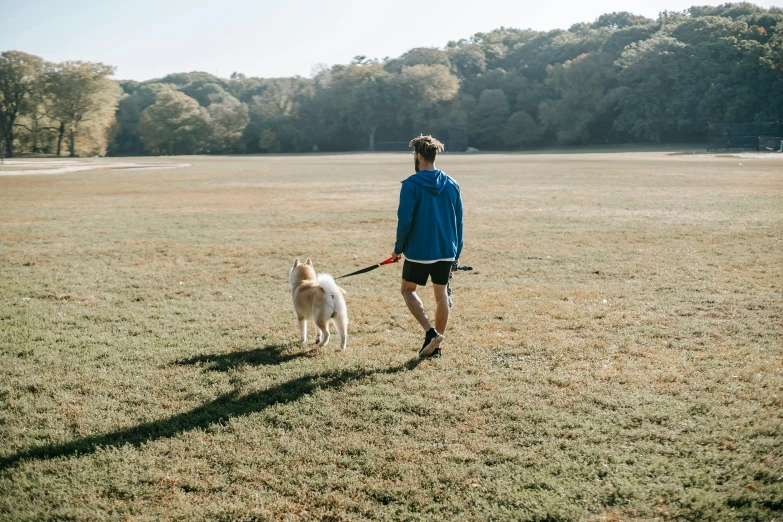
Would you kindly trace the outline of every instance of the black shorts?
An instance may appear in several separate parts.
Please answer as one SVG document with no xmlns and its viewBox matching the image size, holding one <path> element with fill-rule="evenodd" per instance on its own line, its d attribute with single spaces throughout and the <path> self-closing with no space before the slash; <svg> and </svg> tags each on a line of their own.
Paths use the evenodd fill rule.
<svg viewBox="0 0 783 522">
<path fill-rule="evenodd" d="M 451 261 L 438 261 L 434 263 L 419 263 L 405 260 L 402 273 L 402 279 L 408 282 L 418 284 L 416 285 L 425 286 L 429 277 L 431 277 L 433 284 L 444 285 L 448 284 L 449 276 L 453 262 Z"/>
</svg>

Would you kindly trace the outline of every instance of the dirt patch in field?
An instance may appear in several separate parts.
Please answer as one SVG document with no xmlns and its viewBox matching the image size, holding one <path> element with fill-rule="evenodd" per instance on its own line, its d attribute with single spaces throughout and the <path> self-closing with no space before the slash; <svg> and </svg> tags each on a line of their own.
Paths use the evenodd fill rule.
<svg viewBox="0 0 783 522">
<path fill-rule="evenodd" d="M 190 163 L 146 162 L 142 163 L 134 162 L 100 163 L 65 161 L 43 161 L 8 160 L 3 163 L 3 167 L 17 167 L 13 170 L 5 170 L 0 167 L 0 176 L 50 174 L 63 174 L 82 171 L 95 170 L 134 170 L 167 169 L 189 167 Z"/>
</svg>

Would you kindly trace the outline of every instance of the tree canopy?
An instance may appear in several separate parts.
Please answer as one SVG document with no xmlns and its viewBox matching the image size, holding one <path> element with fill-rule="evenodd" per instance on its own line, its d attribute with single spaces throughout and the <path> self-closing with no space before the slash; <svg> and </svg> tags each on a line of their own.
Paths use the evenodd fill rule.
<svg viewBox="0 0 783 522">
<path fill-rule="evenodd" d="M 503 27 L 446 44 L 443 48 L 416 47 L 395 58 L 376 59 L 358 54 L 351 63 L 316 67 L 311 78 L 254 78 L 237 72 L 225 79 L 203 72 L 183 72 L 144 82 L 107 80 L 112 68 L 79 62 L 50 64 L 38 57 L 11 50 L 0 55 L 0 133 L 8 155 L 16 150 L 57 152 L 61 141 L 68 140 L 71 154 L 106 149 L 109 154 L 234 153 L 376 150 L 400 148 L 418 133 L 442 136 L 449 151 L 449 135 L 466 137 L 470 145 L 491 149 L 506 150 L 561 144 L 704 141 L 707 122 L 783 121 L 783 8 L 765 9 L 746 2 L 717 6 L 695 6 L 682 12 L 663 12 L 654 20 L 628 12 L 606 13 L 591 22 L 551 31 L 537 31 Z M 103 140 L 104 146 L 86 146 L 89 139 Z M 77 113 L 66 106 L 83 103 Z"/>
</svg>

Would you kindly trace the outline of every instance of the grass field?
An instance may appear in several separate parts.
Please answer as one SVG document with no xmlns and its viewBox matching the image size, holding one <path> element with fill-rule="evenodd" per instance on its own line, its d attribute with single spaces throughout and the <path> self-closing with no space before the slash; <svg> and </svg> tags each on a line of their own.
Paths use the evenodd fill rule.
<svg viewBox="0 0 783 522">
<path fill-rule="evenodd" d="M 454 276 L 454 309 L 440 360 L 415 360 L 422 335 L 399 295 L 400 264 L 343 280 L 350 317 L 347 351 L 298 345 L 287 273 L 295 257 L 312 259 L 317 270 L 339 275 L 386 259 L 393 247 L 400 180 L 413 170 L 410 154 L 170 158 L 192 166 L 166 170 L 94 170 L 53 175 L 0 176 L 0 520 L 593 520 L 783 520 L 783 160 L 651 153 L 442 156 L 437 164 L 460 182 L 464 197 L 466 245 L 461 260 L 476 270 Z M 431 312 L 430 287 L 420 293 Z"/>
</svg>

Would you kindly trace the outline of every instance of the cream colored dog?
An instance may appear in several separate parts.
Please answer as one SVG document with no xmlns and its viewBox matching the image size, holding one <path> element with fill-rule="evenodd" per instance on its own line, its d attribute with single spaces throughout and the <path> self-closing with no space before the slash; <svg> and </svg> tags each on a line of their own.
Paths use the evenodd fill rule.
<svg viewBox="0 0 783 522">
<path fill-rule="evenodd" d="M 333 322 L 340 337 L 340 346 L 344 351 L 346 347 L 348 318 L 347 309 L 343 295 L 345 291 L 339 287 L 331 276 L 326 274 L 317 275 L 309 258 L 302 264 L 297 257 L 294 262 L 289 278 L 292 291 L 293 306 L 298 320 L 301 343 L 307 343 L 307 322 L 308 318 L 313 321 L 316 331 L 316 343 L 321 347 L 325 346 L 330 339 L 329 322 Z"/>
</svg>

